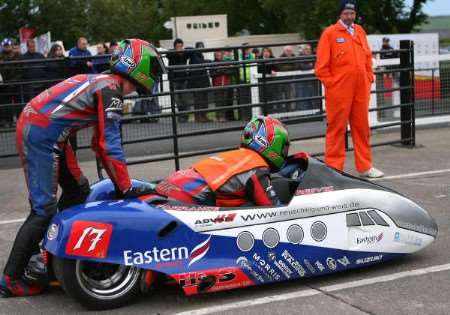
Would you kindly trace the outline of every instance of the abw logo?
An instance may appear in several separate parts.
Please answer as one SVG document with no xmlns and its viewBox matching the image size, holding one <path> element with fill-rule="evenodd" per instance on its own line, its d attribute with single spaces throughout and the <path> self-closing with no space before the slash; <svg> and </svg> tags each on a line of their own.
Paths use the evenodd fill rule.
<svg viewBox="0 0 450 315">
<path fill-rule="evenodd" d="M 66 254 L 71 255 L 90 257 L 103 258 L 107 256 L 107 251 L 108 249 L 112 231 L 112 226 L 111 224 L 88 221 L 75 221 L 72 226 L 71 232 L 66 247 Z"/>
</svg>

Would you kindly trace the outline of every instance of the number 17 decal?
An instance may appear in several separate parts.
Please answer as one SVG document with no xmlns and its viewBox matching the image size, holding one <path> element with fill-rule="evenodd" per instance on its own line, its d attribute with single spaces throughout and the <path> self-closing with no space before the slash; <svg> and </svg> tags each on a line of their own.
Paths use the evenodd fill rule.
<svg viewBox="0 0 450 315">
<path fill-rule="evenodd" d="M 110 224 L 90 221 L 75 221 L 72 226 L 69 238 L 66 247 L 66 254 L 70 255 L 90 257 L 101 258 L 106 258 L 112 231 L 112 225 Z"/>
</svg>

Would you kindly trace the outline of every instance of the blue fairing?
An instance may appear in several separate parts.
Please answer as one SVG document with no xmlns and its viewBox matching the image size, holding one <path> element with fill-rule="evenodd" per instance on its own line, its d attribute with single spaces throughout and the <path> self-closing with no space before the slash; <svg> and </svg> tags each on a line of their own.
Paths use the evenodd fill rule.
<svg viewBox="0 0 450 315">
<path fill-rule="evenodd" d="M 256 240 L 253 249 L 248 252 L 241 252 L 236 245 L 236 238 L 198 233 L 194 231 L 177 219 L 161 209 L 152 207 L 137 199 L 131 200 L 93 202 L 58 213 L 51 222 L 58 226 L 58 235 L 54 240 L 45 239 L 45 248 L 53 255 L 66 258 L 100 261 L 119 264 L 132 265 L 161 272 L 168 275 L 186 272 L 232 267 L 238 267 L 256 284 L 313 276 L 364 266 L 400 256 L 399 254 L 390 254 L 366 252 L 356 252 L 311 246 L 280 243 L 275 249 L 268 249 L 260 240 Z M 77 256 L 69 253 L 74 243 L 68 244 L 75 222 L 94 222 L 111 225 L 111 236 L 104 257 Z M 93 237 L 86 240 L 88 246 L 93 243 Z M 371 259 L 357 262 L 369 257 L 376 257 Z M 323 268 L 316 264 L 319 260 Z"/>
</svg>

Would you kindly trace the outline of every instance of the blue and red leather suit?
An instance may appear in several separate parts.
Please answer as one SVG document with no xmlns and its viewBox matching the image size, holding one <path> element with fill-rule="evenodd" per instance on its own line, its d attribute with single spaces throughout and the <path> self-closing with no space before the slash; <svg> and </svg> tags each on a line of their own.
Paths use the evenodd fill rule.
<svg viewBox="0 0 450 315">
<path fill-rule="evenodd" d="M 74 76 L 44 91 L 29 102 L 24 109 L 17 123 L 16 138 L 18 152 L 25 171 L 25 175 L 29 191 L 29 197 L 32 208 L 37 215 L 49 217 L 54 214 L 57 207 L 56 198 L 57 184 L 65 181 L 62 175 L 72 176 L 80 185 L 84 178 L 79 168 L 72 150 L 68 141 L 69 136 L 81 129 L 92 126 L 94 130 L 93 135 L 92 146 L 111 179 L 120 191 L 124 191 L 130 188 L 131 184 L 120 139 L 120 121 L 122 113 L 122 95 L 120 86 L 122 78 L 116 75 L 108 74 L 87 75 L 83 74 Z M 61 158 L 64 162 L 61 167 Z"/>
</svg>

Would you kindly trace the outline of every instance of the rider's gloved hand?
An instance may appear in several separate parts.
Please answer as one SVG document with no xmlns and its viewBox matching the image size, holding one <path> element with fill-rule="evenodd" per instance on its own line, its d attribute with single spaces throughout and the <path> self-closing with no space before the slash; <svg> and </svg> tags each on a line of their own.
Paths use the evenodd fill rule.
<svg viewBox="0 0 450 315">
<path fill-rule="evenodd" d="M 149 185 L 141 185 L 143 186 L 136 187 L 132 187 L 127 190 L 124 192 L 123 193 L 123 198 L 134 198 L 145 195 L 151 194 L 155 192 L 154 187 L 155 186 Z"/>
</svg>

